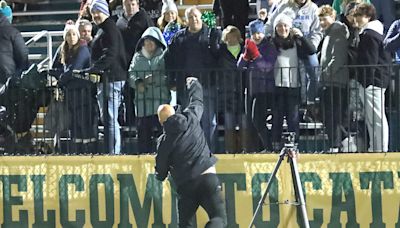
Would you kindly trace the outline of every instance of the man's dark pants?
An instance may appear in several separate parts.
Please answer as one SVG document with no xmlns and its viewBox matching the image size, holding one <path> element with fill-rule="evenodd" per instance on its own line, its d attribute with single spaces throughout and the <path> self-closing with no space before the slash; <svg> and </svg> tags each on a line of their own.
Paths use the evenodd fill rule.
<svg viewBox="0 0 400 228">
<path fill-rule="evenodd" d="M 217 175 L 212 173 L 204 174 L 196 178 L 186 182 L 178 187 L 179 201 L 178 200 L 179 220 L 179 228 L 196 227 L 195 220 L 195 215 L 199 206 L 203 207 L 207 213 L 210 220 L 206 225 L 206 228 L 221 228 L 226 227 L 226 218 L 225 205 L 221 193 L 221 187 Z"/>
</svg>

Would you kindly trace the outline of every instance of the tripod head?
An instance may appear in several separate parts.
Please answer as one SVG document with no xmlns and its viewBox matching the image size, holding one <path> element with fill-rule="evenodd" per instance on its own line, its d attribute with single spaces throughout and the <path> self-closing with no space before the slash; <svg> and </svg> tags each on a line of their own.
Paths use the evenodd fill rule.
<svg viewBox="0 0 400 228">
<path fill-rule="evenodd" d="M 283 147 L 281 150 L 280 154 L 283 155 L 287 155 L 292 158 L 297 156 L 298 152 L 298 147 L 297 149 L 298 144 L 296 142 L 296 133 L 294 132 L 284 132 L 282 135 Z"/>
</svg>

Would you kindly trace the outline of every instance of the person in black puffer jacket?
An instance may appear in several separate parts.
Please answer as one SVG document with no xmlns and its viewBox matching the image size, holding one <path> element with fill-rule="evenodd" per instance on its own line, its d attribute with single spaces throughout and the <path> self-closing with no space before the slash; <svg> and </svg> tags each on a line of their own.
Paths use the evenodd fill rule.
<svg viewBox="0 0 400 228">
<path fill-rule="evenodd" d="M 0 85 L 5 84 L 8 78 L 12 76 L 20 76 L 23 70 L 27 69 L 29 65 L 28 58 L 28 49 L 25 44 L 24 40 L 20 33 L 17 29 L 13 27 L 11 23 L 5 15 L 3 15 L 3 11 L 0 11 L 0 74 Z"/>
<path fill-rule="evenodd" d="M 169 105 L 161 105 L 158 110 L 158 114 L 159 120 L 164 129 L 164 133 L 160 136 L 157 148 L 156 165 L 156 177 L 161 181 L 165 180 L 170 171 L 176 185 L 179 196 L 179 227 L 188 227 L 193 221 L 198 206 L 201 206 L 207 211 L 210 220 L 205 227 L 226 227 L 226 217 L 225 208 L 221 194 L 221 187 L 216 173 L 215 166 L 217 159 L 210 151 L 203 131 L 200 125 L 200 121 L 203 113 L 203 94 L 202 87 L 196 78 L 188 77 L 186 81 L 189 94 L 189 104 L 185 110 L 181 113 L 176 113 L 173 107 Z"/>
</svg>

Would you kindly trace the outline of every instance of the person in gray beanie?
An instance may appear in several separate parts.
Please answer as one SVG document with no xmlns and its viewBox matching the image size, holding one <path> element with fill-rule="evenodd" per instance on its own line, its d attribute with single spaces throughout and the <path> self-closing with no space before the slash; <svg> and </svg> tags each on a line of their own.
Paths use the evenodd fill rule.
<svg viewBox="0 0 400 228">
<path fill-rule="evenodd" d="M 121 34 L 115 23 L 110 17 L 108 8 L 108 4 L 106 0 L 93 0 L 90 6 L 90 12 L 96 25 L 100 28 L 92 42 L 92 53 L 91 57 L 93 66 L 85 71 L 92 72 L 104 72 L 101 78 L 100 84 L 98 86 L 98 99 L 100 110 L 100 114 L 106 129 L 108 129 L 108 134 L 106 134 L 106 140 L 109 139 L 106 143 L 108 152 L 112 154 L 119 154 L 121 147 L 121 139 L 118 118 L 118 111 L 122 98 L 122 89 L 125 83 L 127 76 L 127 65 L 124 42 Z M 108 105 L 108 111 L 104 110 L 107 103 Z M 108 89 L 108 96 L 106 97 L 105 93 Z M 105 103 L 103 99 L 107 99 Z M 105 114 L 109 116 L 104 116 Z"/>
</svg>

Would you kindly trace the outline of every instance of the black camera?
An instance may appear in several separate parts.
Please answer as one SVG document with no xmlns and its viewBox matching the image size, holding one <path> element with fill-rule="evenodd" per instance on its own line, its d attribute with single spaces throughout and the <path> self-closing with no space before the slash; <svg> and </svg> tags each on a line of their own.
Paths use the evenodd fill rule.
<svg viewBox="0 0 400 228">
<path fill-rule="evenodd" d="M 296 138 L 296 133 L 294 132 L 284 132 L 282 135 L 282 137 L 285 149 L 286 148 L 295 148 L 297 147 Z"/>
</svg>

